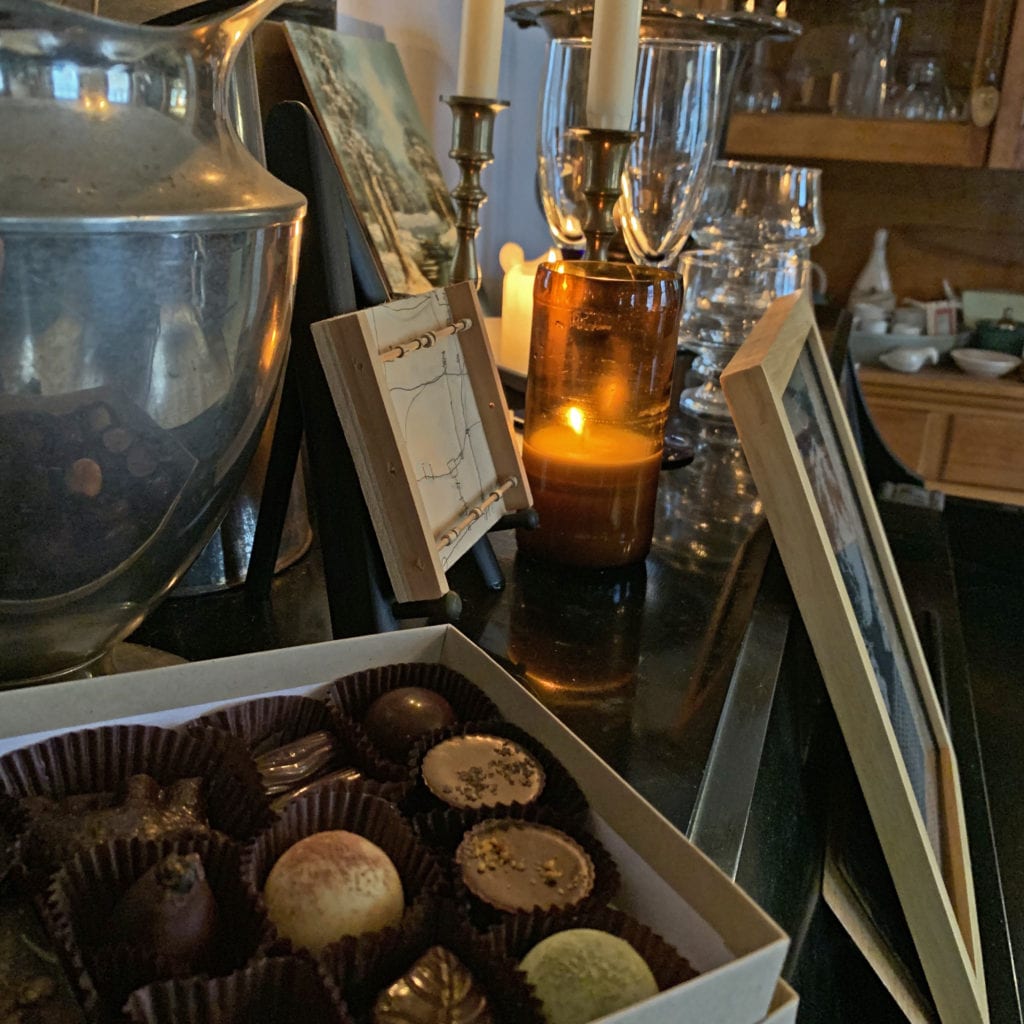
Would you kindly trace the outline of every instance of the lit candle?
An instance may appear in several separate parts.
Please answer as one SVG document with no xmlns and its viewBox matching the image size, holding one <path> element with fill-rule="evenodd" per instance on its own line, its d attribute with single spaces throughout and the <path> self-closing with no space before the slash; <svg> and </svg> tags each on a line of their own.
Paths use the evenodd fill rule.
<svg viewBox="0 0 1024 1024">
<path fill-rule="evenodd" d="M 557 254 L 552 249 L 534 261 L 525 261 L 522 247 L 510 241 L 502 247 L 499 253 L 499 263 L 505 272 L 503 283 L 501 318 L 501 344 L 498 360 L 503 367 L 525 376 L 528 368 L 533 307 L 533 292 L 537 269 L 544 262 L 557 259 Z"/>
<path fill-rule="evenodd" d="M 588 127 L 610 129 L 628 130 L 631 124 L 642 6 L 642 0 L 594 0 L 594 21 L 586 107 Z"/>
<path fill-rule="evenodd" d="M 504 0 L 463 0 L 458 71 L 456 95 L 492 99 L 497 98 L 504 12 Z"/>
<path fill-rule="evenodd" d="M 581 409 L 570 406 L 562 423 L 552 423 L 531 432 L 524 442 L 523 460 L 542 528 L 534 533 L 520 532 L 519 543 L 524 550 L 557 551 L 559 560 L 584 567 L 612 567 L 642 560 L 649 551 L 661 460 L 661 447 L 649 437 L 625 427 L 589 421 Z"/>
</svg>

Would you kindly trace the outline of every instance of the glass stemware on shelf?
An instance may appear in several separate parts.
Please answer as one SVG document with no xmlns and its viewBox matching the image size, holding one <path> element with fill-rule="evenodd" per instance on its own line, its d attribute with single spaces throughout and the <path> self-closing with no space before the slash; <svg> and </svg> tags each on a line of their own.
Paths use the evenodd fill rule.
<svg viewBox="0 0 1024 1024">
<path fill-rule="evenodd" d="M 710 170 L 721 111 L 722 55 L 719 43 L 650 38 L 641 40 L 634 100 L 633 128 L 639 136 L 630 149 L 622 179 L 623 193 L 617 211 L 627 246 L 636 263 L 663 267 L 672 265 L 690 232 Z M 590 56 L 590 40 L 582 38 L 551 39 L 548 46 L 548 68 L 538 116 L 538 183 L 541 202 L 552 237 L 568 256 L 584 249 L 582 227 L 587 206 L 582 191 L 584 149 L 567 129 L 587 123 L 585 105 Z"/>
<path fill-rule="evenodd" d="M 623 235 L 631 258 L 638 264 L 668 268 L 673 267 L 692 229 L 712 164 L 719 112 L 721 76 L 721 47 L 715 43 L 650 38 L 641 42 L 635 86 L 632 129 L 638 134 L 629 150 L 622 178 L 622 193 L 618 205 Z"/>
</svg>

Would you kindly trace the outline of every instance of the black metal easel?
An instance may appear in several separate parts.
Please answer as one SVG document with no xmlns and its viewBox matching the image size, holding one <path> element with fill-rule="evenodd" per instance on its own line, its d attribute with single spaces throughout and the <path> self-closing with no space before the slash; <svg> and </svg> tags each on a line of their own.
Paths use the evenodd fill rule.
<svg viewBox="0 0 1024 1024">
<path fill-rule="evenodd" d="M 293 479 L 304 434 L 311 468 L 308 480 L 316 515 L 333 635 L 343 637 L 397 629 L 400 619 L 425 618 L 433 622 L 455 622 L 461 613 L 461 600 L 454 590 L 433 601 L 401 603 L 396 602 L 349 448 L 338 418 L 310 329 L 314 322 L 388 301 L 389 296 L 317 121 L 305 104 L 287 101 L 272 109 L 265 128 L 267 161 L 270 171 L 306 196 L 308 202 L 291 329 L 292 340 L 246 582 L 247 593 L 256 600 L 268 599 Z M 471 551 L 488 587 L 502 590 L 505 582 L 488 539 L 484 536 Z M 493 529 L 535 526 L 537 514 L 532 509 L 502 517 Z"/>
</svg>

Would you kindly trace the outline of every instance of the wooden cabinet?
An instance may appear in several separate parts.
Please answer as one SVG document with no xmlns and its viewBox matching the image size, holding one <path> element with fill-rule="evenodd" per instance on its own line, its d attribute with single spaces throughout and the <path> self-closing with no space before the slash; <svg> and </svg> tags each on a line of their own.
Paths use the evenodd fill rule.
<svg viewBox="0 0 1024 1024">
<path fill-rule="evenodd" d="M 933 51 L 946 71 L 947 82 L 969 108 L 971 96 L 982 97 L 982 87 L 997 86 L 1000 91 L 996 119 L 981 126 L 970 121 L 922 121 L 887 119 L 863 119 L 832 115 L 819 98 L 817 113 L 792 109 L 800 104 L 783 87 L 788 112 L 760 114 L 735 113 L 730 120 L 726 151 L 731 155 L 769 159 L 786 158 L 808 162 L 838 160 L 914 164 L 967 168 L 1024 169 L 1024 0 L 907 0 L 910 35 L 902 41 L 896 66 L 903 66 L 910 55 Z M 804 38 L 794 43 L 774 44 L 769 62 L 770 70 L 785 84 L 787 69 L 802 47 L 814 49 L 816 37 L 833 55 L 842 50 L 831 33 L 842 22 L 853 24 L 852 5 L 836 5 L 833 0 L 789 0 L 786 13 L 804 26 Z M 841 72 L 836 71 L 834 84 L 841 86 Z M 827 53 L 821 60 L 827 71 L 830 58 Z"/>
<path fill-rule="evenodd" d="M 965 376 L 956 369 L 944 367 L 909 375 L 864 365 L 859 372 L 863 393 L 878 430 L 894 453 L 931 488 L 955 495 L 1024 506 L 1024 382 L 1015 375 L 993 381 Z"/>
</svg>

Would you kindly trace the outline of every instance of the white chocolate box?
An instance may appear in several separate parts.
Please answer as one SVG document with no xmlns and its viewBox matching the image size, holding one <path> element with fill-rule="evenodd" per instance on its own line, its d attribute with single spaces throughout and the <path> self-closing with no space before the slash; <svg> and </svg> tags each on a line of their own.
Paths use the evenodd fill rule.
<svg viewBox="0 0 1024 1024">
<path fill-rule="evenodd" d="M 172 727 L 227 704 L 274 694 L 319 695 L 338 676 L 385 664 L 414 661 L 439 662 L 464 674 L 489 695 L 504 716 L 530 733 L 560 759 L 579 784 L 591 805 L 590 828 L 617 861 L 622 883 L 615 905 L 638 918 L 668 940 L 702 972 L 698 977 L 632 1007 L 602 1019 L 604 1024 L 791 1024 L 796 1021 L 797 997 L 779 978 L 789 942 L 784 932 L 731 880 L 498 665 L 452 626 L 437 626 L 259 653 L 96 679 L 39 686 L 0 694 L 0 754 L 64 731 L 91 726 L 137 723 Z"/>
</svg>

